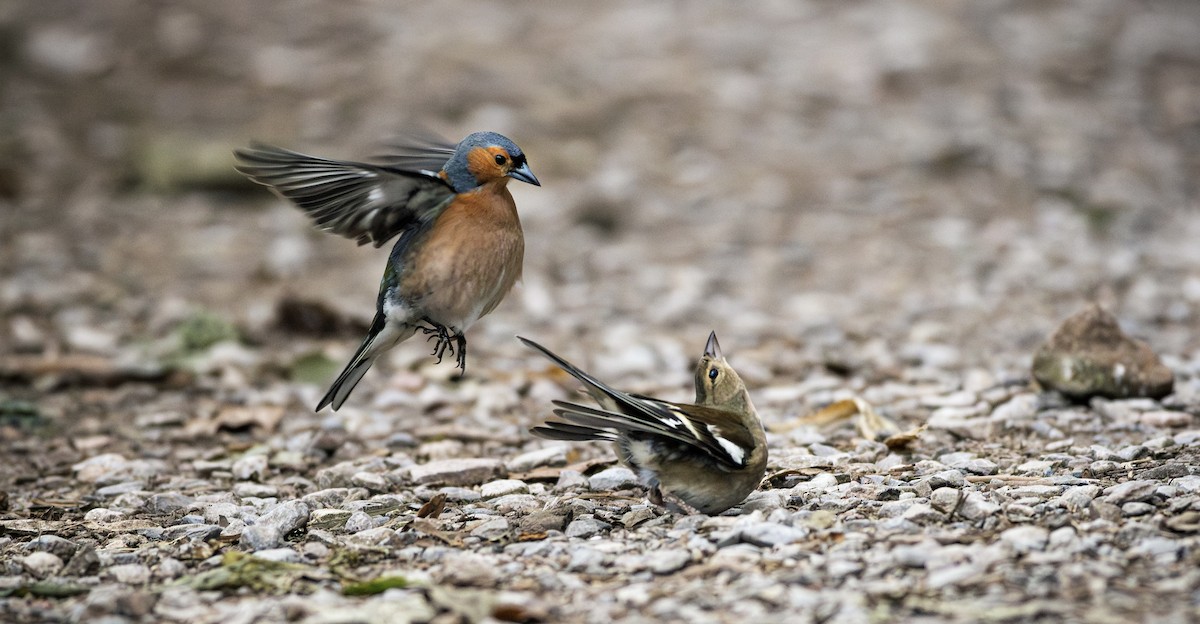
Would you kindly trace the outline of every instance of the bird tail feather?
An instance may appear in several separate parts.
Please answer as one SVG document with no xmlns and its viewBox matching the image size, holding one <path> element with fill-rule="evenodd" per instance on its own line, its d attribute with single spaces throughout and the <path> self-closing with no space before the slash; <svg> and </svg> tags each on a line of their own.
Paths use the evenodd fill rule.
<svg viewBox="0 0 1200 624">
<path fill-rule="evenodd" d="M 569 441 L 586 441 L 599 440 L 616 441 L 619 436 L 611 431 L 578 425 L 559 421 L 548 420 L 543 425 L 531 428 L 532 433 L 542 438 Z"/>
<path fill-rule="evenodd" d="M 324 407 L 332 405 L 332 410 L 338 411 L 357 384 L 369 369 L 380 354 L 415 333 L 416 327 L 402 326 L 394 322 L 389 324 L 383 314 L 377 312 L 367 336 L 354 355 L 316 407 L 316 411 L 321 411 Z"/>
</svg>

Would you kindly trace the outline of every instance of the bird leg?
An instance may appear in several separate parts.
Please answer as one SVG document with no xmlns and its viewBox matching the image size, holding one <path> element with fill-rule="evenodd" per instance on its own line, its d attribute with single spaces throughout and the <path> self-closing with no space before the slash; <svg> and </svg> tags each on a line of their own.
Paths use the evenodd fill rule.
<svg viewBox="0 0 1200 624">
<path fill-rule="evenodd" d="M 648 497 L 651 503 L 669 510 L 673 507 L 677 510 L 689 515 L 696 515 L 702 513 L 677 496 L 669 492 L 664 492 L 657 484 L 649 490 Z"/>
<path fill-rule="evenodd" d="M 460 369 L 460 377 L 465 376 L 467 345 L 466 339 L 464 334 L 460 332 L 455 336 L 458 348 L 457 364 Z"/>
</svg>

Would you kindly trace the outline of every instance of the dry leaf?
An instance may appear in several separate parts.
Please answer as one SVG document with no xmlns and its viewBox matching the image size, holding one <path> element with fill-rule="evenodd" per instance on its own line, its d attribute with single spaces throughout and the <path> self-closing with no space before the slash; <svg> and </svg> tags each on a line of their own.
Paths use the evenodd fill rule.
<svg viewBox="0 0 1200 624">
<path fill-rule="evenodd" d="M 919 439 L 920 434 L 926 430 L 927 424 L 923 424 L 918 427 L 905 432 L 900 433 L 889 436 L 884 440 L 884 444 L 891 450 L 902 450 L 907 448 Z"/>
<path fill-rule="evenodd" d="M 437 518 L 443 512 L 447 498 L 446 493 L 438 493 L 420 507 L 416 514 L 416 518 Z"/>
<path fill-rule="evenodd" d="M 264 406 L 234 406 L 222 408 L 216 418 L 216 428 L 232 431 L 242 431 L 252 428 L 258 428 L 264 432 L 273 432 L 284 415 L 284 408 L 280 406 L 262 405 Z"/>
</svg>

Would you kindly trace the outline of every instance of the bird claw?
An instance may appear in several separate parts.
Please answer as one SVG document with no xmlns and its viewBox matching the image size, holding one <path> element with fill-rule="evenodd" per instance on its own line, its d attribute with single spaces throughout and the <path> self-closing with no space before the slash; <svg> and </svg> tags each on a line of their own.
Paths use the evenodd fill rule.
<svg viewBox="0 0 1200 624">
<path fill-rule="evenodd" d="M 466 359 L 466 338 L 461 332 L 451 335 L 448 328 L 442 324 L 436 323 L 429 319 L 422 319 L 431 326 L 429 327 L 418 325 L 419 329 L 427 335 L 427 342 L 436 338 L 436 342 L 431 355 L 437 357 L 437 364 L 441 363 L 445 354 L 455 355 L 457 352 L 456 363 L 461 372 L 460 376 L 465 375 Z"/>
</svg>

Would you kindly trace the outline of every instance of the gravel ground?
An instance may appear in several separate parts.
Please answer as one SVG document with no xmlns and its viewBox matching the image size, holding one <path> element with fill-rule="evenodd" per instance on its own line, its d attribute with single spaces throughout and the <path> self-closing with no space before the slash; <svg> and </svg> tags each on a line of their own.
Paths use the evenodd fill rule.
<svg viewBox="0 0 1200 624">
<path fill-rule="evenodd" d="M 354 621 L 741 621 L 758 616 L 795 622 L 1194 621 L 1200 618 L 1200 185 L 1200 5 L 1193 2 L 787 2 L 718 7 L 627 2 L 583 9 L 569 4 L 203 3 L 49 0 L 0 8 L 0 273 L 0 620 L 25 621 L 349 622 Z M 229 150 L 256 137 L 331 157 L 365 157 L 406 124 L 424 124 L 452 137 L 487 128 L 515 138 L 545 186 L 513 188 L 528 237 L 524 284 L 471 332 L 470 374 L 459 380 L 416 342 L 404 344 L 367 376 L 341 412 L 314 414 L 311 408 L 364 334 L 386 253 L 313 232 L 298 212 L 232 176 Z M 747 382 L 769 432 L 769 479 L 742 505 L 716 517 L 676 515 L 654 507 L 605 446 L 543 442 L 526 433 L 576 386 L 512 337 L 530 336 L 623 389 L 683 400 L 709 329 Z M 1032 354 L 1061 321 L 1097 301 L 1175 372 L 1175 391 L 1164 398 L 1069 402 L 1030 383 Z M 892 449 L 845 422 L 815 429 L 799 419 L 830 402 L 856 396 L 905 429 L 928 425 L 910 446 Z"/>
</svg>

